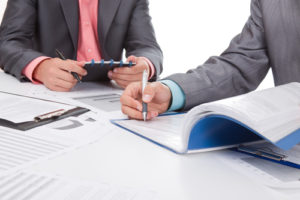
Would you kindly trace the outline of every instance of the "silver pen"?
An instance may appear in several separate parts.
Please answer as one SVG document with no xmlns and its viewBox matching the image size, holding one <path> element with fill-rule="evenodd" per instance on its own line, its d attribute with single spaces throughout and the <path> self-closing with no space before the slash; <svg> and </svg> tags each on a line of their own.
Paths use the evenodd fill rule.
<svg viewBox="0 0 300 200">
<path fill-rule="evenodd" d="M 148 78 L 148 74 L 147 70 L 144 70 L 143 74 L 142 85 L 142 95 L 144 95 L 144 90 L 147 84 Z M 142 103 L 142 108 L 143 120 L 146 121 L 147 117 L 147 112 L 148 108 L 147 107 L 147 103 L 143 102 Z"/>
</svg>

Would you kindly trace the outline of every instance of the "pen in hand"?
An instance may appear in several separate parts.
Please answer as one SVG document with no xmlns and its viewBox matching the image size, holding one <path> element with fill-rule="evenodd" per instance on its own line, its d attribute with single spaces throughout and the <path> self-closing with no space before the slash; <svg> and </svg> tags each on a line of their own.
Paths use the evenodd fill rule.
<svg viewBox="0 0 300 200">
<path fill-rule="evenodd" d="M 142 95 L 144 94 L 144 90 L 147 84 L 148 78 L 148 74 L 147 70 L 144 70 L 143 74 L 142 83 Z M 146 121 L 147 117 L 147 112 L 148 108 L 147 103 L 143 102 L 142 103 L 142 108 L 143 120 Z"/>
<path fill-rule="evenodd" d="M 57 49 L 55 49 L 55 51 L 58 57 L 63 60 L 67 60 L 66 59 L 62 53 Z M 76 72 L 70 72 L 76 80 L 80 83 L 82 82 L 79 76 Z"/>
</svg>

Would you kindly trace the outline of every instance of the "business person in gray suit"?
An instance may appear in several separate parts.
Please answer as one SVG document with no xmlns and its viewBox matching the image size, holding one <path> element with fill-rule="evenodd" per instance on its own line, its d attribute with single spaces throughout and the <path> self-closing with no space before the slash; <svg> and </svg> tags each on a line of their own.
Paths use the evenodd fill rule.
<svg viewBox="0 0 300 200">
<path fill-rule="evenodd" d="M 162 52 L 156 40 L 154 31 L 149 14 L 148 0 L 8 0 L 7 6 L 0 29 L 0 65 L 4 71 L 13 75 L 20 80 L 29 80 L 35 83 L 39 82 L 45 84 L 48 88 L 58 91 L 68 91 L 78 82 L 69 72 L 76 72 L 85 80 L 108 80 L 108 77 L 116 81 L 120 86 L 125 87 L 130 83 L 141 79 L 144 69 L 147 69 L 150 73 L 149 79 L 153 81 L 157 79 L 162 70 Z M 95 70 L 89 74 L 83 67 L 84 61 L 88 61 L 102 59 L 108 60 L 112 59 L 117 61 L 121 59 L 124 48 L 129 61 L 137 62 L 137 65 L 131 68 L 121 68 L 110 72 L 104 76 Z M 55 49 L 59 49 L 68 60 L 66 61 L 56 58 Z"/>
<path fill-rule="evenodd" d="M 175 74 L 168 77 L 162 81 L 149 84 L 144 93 L 143 98 L 141 95 L 141 83 L 134 83 L 128 86 L 121 98 L 123 112 L 132 118 L 142 119 L 142 111 L 141 98 L 149 105 L 148 119 L 155 117 L 160 113 L 170 110 L 187 110 L 197 105 L 208 102 L 249 92 L 257 88 L 271 67 L 273 73 L 275 85 L 279 85 L 291 82 L 300 82 L 300 1 L 296 0 L 251 0 L 251 15 L 245 25 L 241 33 L 232 40 L 229 47 L 219 57 L 211 57 L 202 65 L 183 74 Z"/>
</svg>

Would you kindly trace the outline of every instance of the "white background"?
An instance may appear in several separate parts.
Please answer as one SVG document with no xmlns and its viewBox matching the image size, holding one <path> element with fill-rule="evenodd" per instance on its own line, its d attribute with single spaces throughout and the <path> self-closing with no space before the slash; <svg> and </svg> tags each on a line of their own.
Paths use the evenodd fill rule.
<svg viewBox="0 0 300 200">
<path fill-rule="evenodd" d="M 182 72 L 186 72 L 189 68 L 194 68 L 206 61 L 211 56 L 218 55 L 228 47 L 229 43 L 234 36 L 240 33 L 246 21 L 250 14 L 250 0 L 183 0 L 150 0 L 150 10 L 158 41 L 164 53 L 164 70 L 161 78 L 173 73 Z M 260 88 L 264 88 L 273 86 L 272 76 L 270 72 Z M 0 21 L 5 9 L 7 0 L 1 0 L 0 7 Z"/>
</svg>

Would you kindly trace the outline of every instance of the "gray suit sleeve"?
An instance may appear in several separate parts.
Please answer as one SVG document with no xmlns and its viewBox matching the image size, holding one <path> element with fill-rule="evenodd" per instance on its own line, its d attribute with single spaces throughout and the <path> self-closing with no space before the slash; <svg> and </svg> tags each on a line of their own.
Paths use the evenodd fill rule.
<svg viewBox="0 0 300 200">
<path fill-rule="evenodd" d="M 181 87 L 185 94 L 186 98 L 184 109 L 185 111 L 197 105 L 208 102 L 245 93 L 257 88 L 257 87 L 267 74 L 269 67 L 269 62 L 265 39 L 264 31 L 261 12 L 258 0 L 252 0 L 251 5 L 251 15 L 241 33 L 232 40 L 228 49 L 218 57 L 210 57 L 203 65 L 191 70 L 184 74 L 175 74 L 166 78 L 174 81 Z"/>
<path fill-rule="evenodd" d="M 8 0 L 7 6 L 0 29 L 0 64 L 1 68 L 3 68 L 5 72 L 9 73 L 15 76 L 20 80 L 25 79 L 25 78 L 21 73 L 24 67 L 33 60 L 39 56 L 43 56 L 42 54 L 33 50 L 33 44 L 32 39 L 36 29 L 36 5 L 35 0 Z"/>
<path fill-rule="evenodd" d="M 163 57 L 162 52 L 156 40 L 155 35 L 154 29 L 151 22 L 151 18 L 149 14 L 149 4 L 148 0 L 138 0 L 132 14 L 125 42 L 126 56 L 134 55 L 139 57 L 140 56 L 148 58 L 152 62 L 156 69 L 156 73 L 151 80 L 152 81 L 156 80 L 162 72 L 162 63 Z"/>
</svg>

